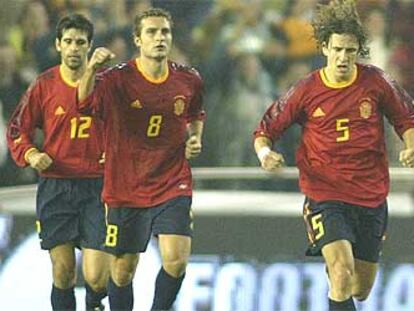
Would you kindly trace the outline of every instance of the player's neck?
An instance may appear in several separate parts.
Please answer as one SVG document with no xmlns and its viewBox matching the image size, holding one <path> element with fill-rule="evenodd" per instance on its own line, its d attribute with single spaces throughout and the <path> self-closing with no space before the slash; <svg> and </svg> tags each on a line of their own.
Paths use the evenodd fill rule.
<svg viewBox="0 0 414 311">
<path fill-rule="evenodd" d="M 168 62 L 166 58 L 160 61 L 154 59 L 146 58 L 141 56 L 136 59 L 136 61 L 139 71 L 145 76 L 151 79 L 156 81 L 160 80 L 164 80 L 168 74 Z"/>
<path fill-rule="evenodd" d="M 354 80 L 357 69 L 355 64 L 353 67 L 352 73 L 351 71 L 349 75 L 350 76 L 339 77 L 335 75 L 335 70 L 327 66 L 323 68 L 323 72 L 325 77 L 329 83 L 337 84 L 341 84 L 350 82 L 353 80 Z"/>
<path fill-rule="evenodd" d="M 83 66 L 75 70 L 71 69 L 68 67 L 63 63 L 60 66 L 60 73 L 64 81 L 71 85 L 76 85 L 82 76 L 85 70 L 85 66 Z"/>
</svg>

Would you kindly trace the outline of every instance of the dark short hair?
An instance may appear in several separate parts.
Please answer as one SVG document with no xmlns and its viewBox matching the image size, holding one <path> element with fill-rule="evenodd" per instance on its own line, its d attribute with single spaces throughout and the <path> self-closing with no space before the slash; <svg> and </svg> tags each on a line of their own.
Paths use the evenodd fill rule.
<svg viewBox="0 0 414 311">
<path fill-rule="evenodd" d="M 73 28 L 76 29 L 86 32 L 88 41 L 91 42 L 93 37 L 94 29 L 93 25 L 84 15 L 78 14 L 71 14 L 66 16 L 65 16 L 60 19 L 56 27 L 56 36 L 59 40 L 60 41 L 62 37 L 65 30 Z"/>
<path fill-rule="evenodd" d="M 332 34 L 349 34 L 353 35 L 357 38 L 359 45 L 359 55 L 365 57 L 369 55 L 369 50 L 367 43 L 368 38 L 360 20 L 355 4 L 355 0 L 331 0 L 329 4 L 323 5 L 322 4 L 318 5 L 316 13 L 312 23 L 314 31 L 314 36 L 320 48 L 324 42 L 328 42 Z"/>
<path fill-rule="evenodd" d="M 142 26 L 141 24 L 142 20 L 151 17 L 164 17 L 169 23 L 172 29 L 173 25 L 173 21 L 170 13 L 166 10 L 159 8 L 151 8 L 136 15 L 134 19 L 133 35 L 135 36 L 139 36 L 141 34 Z"/>
</svg>

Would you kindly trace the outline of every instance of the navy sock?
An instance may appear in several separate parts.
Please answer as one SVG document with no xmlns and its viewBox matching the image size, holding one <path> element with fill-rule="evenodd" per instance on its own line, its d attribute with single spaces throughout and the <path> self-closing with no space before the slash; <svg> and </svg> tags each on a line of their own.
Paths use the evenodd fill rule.
<svg viewBox="0 0 414 311">
<path fill-rule="evenodd" d="M 120 287 L 115 284 L 110 277 L 108 287 L 108 294 L 110 306 L 110 311 L 132 311 L 134 302 L 132 282 L 126 286 Z"/>
<path fill-rule="evenodd" d="M 356 311 L 356 308 L 352 298 L 351 296 L 350 298 L 344 301 L 340 301 L 340 302 L 329 299 L 329 311 Z"/>
<path fill-rule="evenodd" d="M 51 299 L 52 309 L 55 311 L 75 311 L 76 309 L 76 301 L 74 292 L 74 288 L 62 289 L 57 288 L 53 284 L 51 295 Z"/>
<path fill-rule="evenodd" d="M 155 291 L 153 303 L 151 310 L 169 310 L 172 306 L 181 287 L 182 282 L 185 276 L 185 274 L 178 278 L 171 277 L 162 267 L 157 276 L 155 288 Z"/>
<path fill-rule="evenodd" d="M 107 294 L 106 291 L 101 292 L 97 292 L 95 291 L 85 282 L 86 295 L 85 300 L 86 298 L 86 309 L 88 310 L 92 310 L 97 307 L 101 307 L 101 300 L 106 297 Z"/>
</svg>

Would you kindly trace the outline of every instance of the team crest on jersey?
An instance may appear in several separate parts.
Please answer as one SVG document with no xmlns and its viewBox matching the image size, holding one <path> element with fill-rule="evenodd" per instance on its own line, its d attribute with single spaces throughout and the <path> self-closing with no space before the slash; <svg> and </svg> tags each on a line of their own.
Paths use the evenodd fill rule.
<svg viewBox="0 0 414 311">
<path fill-rule="evenodd" d="M 142 105 L 138 99 L 137 99 L 131 103 L 130 106 L 131 108 L 140 109 L 142 108 Z"/>
<path fill-rule="evenodd" d="M 372 104 L 370 99 L 368 98 L 362 99 L 359 107 L 360 112 L 360 116 L 365 119 L 368 119 L 372 114 Z"/>
<path fill-rule="evenodd" d="M 184 102 L 185 97 L 181 95 L 174 97 L 175 100 L 174 105 L 174 113 L 178 116 L 179 116 L 184 112 L 185 106 L 185 100 Z"/>
</svg>

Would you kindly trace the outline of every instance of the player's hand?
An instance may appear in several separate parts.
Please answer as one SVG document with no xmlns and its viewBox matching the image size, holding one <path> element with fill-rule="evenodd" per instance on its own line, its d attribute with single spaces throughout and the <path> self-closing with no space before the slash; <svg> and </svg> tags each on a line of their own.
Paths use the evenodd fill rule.
<svg viewBox="0 0 414 311">
<path fill-rule="evenodd" d="M 88 68 L 95 70 L 102 66 L 109 61 L 115 57 L 114 53 L 108 49 L 104 47 L 99 47 L 94 50 L 94 51 L 88 63 Z"/>
<path fill-rule="evenodd" d="M 282 154 L 272 151 L 270 151 L 262 157 L 261 162 L 261 167 L 265 170 L 270 172 L 274 172 L 278 171 L 279 168 L 283 166 L 285 162 Z"/>
<path fill-rule="evenodd" d="M 39 171 L 43 171 L 47 169 L 53 162 L 53 161 L 50 156 L 46 153 L 37 150 L 32 151 L 27 157 L 27 160 L 30 166 L 35 169 Z"/>
<path fill-rule="evenodd" d="M 414 168 L 414 149 L 412 148 L 407 148 L 409 149 L 405 149 L 400 152 L 399 160 L 404 167 Z"/>
<path fill-rule="evenodd" d="M 201 139 L 194 135 L 192 135 L 186 142 L 185 154 L 186 158 L 187 159 L 191 159 L 197 157 L 201 152 L 202 148 Z"/>
</svg>

